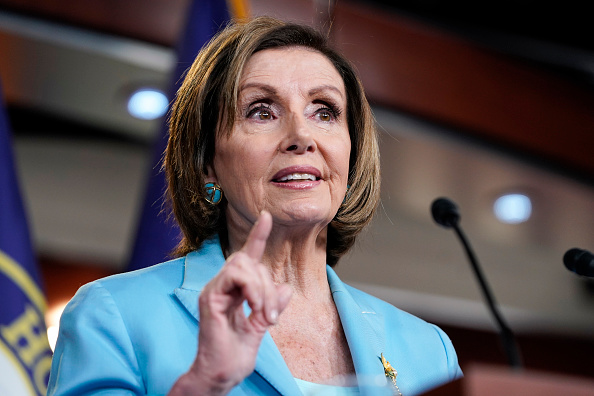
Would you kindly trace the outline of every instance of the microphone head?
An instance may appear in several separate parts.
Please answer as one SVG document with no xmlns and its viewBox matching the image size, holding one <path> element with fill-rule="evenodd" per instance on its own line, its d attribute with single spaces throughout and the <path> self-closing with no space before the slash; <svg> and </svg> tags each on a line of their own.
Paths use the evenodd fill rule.
<svg viewBox="0 0 594 396">
<path fill-rule="evenodd" d="M 563 257 L 563 262 L 567 269 L 579 275 L 590 277 L 594 277 L 594 255 L 588 251 L 583 249 L 576 248 L 572 248 L 565 253 Z"/>
<path fill-rule="evenodd" d="M 460 215 L 457 206 L 452 201 L 447 198 L 442 197 L 435 200 L 432 204 L 431 209 L 431 213 L 433 218 L 435 222 L 442 226 L 446 228 L 450 228 L 457 225 L 460 219 Z"/>
</svg>

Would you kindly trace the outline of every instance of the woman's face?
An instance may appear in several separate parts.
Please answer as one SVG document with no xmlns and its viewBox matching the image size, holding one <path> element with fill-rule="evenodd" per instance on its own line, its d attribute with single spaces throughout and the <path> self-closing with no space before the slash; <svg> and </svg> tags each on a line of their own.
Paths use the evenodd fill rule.
<svg viewBox="0 0 594 396">
<path fill-rule="evenodd" d="M 228 202 L 227 221 L 236 225 L 254 222 L 262 210 L 268 210 L 277 224 L 293 225 L 327 225 L 338 211 L 346 192 L 351 144 L 348 129 L 346 113 L 346 93 L 342 79 L 333 65 L 323 54 L 301 47 L 262 50 L 254 54 L 246 64 L 239 85 L 238 109 L 233 129 L 228 137 L 224 134 L 215 141 L 214 169 L 209 167 L 208 180 L 219 182 Z"/>
</svg>

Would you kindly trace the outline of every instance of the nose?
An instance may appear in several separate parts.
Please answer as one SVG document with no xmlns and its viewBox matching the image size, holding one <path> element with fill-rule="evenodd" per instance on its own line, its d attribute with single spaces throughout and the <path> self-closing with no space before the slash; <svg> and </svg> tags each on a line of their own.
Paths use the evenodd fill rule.
<svg viewBox="0 0 594 396">
<path fill-rule="evenodd" d="M 286 134 L 281 143 L 280 150 L 287 153 L 302 154 L 309 152 L 313 152 L 318 148 L 312 134 L 311 128 L 303 116 L 293 115 L 287 119 L 287 124 L 285 127 Z"/>
</svg>

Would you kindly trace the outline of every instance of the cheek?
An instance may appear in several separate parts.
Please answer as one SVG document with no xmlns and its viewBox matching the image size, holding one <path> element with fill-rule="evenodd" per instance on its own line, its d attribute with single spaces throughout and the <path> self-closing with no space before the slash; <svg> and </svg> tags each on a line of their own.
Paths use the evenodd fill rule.
<svg viewBox="0 0 594 396">
<path fill-rule="evenodd" d="M 328 158 L 332 168 L 333 173 L 335 173 L 345 180 L 345 182 L 348 177 L 349 166 L 350 158 L 350 151 L 351 149 L 350 140 L 341 139 L 330 146 L 329 154 Z"/>
<path fill-rule="evenodd" d="M 222 144 L 217 148 L 215 158 L 215 172 L 217 172 L 217 177 L 223 182 L 233 182 L 239 180 L 252 182 L 263 177 L 268 167 L 270 155 L 270 151 L 274 151 L 262 142 L 258 142 L 258 139 L 253 138 L 251 139 L 231 139 Z"/>
<path fill-rule="evenodd" d="M 241 141 L 244 139 L 239 139 L 236 131 L 233 131 L 230 138 L 217 140 L 216 144 L 214 161 L 215 169 L 218 177 L 225 177 L 226 174 L 235 170 L 236 169 L 242 169 L 243 163 L 249 161 L 248 154 L 249 154 L 248 147 L 248 142 Z"/>
</svg>

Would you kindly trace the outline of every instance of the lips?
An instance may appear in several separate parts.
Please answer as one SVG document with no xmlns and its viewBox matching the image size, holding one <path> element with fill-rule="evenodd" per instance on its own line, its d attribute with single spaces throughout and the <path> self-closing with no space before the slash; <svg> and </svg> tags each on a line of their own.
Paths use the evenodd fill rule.
<svg viewBox="0 0 594 396">
<path fill-rule="evenodd" d="M 314 167 L 308 166 L 292 166 L 283 169 L 277 172 L 273 177 L 271 181 L 278 183 L 305 182 L 314 182 L 321 179 L 321 174 L 319 170 Z"/>
</svg>

